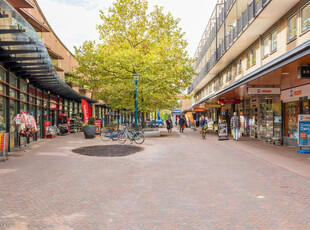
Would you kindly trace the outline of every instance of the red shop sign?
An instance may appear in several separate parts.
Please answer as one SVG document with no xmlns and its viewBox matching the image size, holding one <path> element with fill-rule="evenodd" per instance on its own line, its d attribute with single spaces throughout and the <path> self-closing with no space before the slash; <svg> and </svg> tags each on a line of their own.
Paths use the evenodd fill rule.
<svg viewBox="0 0 310 230">
<path fill-rule="evenodd" d="M 224 104 L 239 104 L 240 103 L 240 99 L 219 99 L 219 103 Z"/>
<path fill-rule="evenodd" d="M 197 112 L 205 112 L 205 109 L 201 108 L 194 108 L 194 111 Z"/>
</svg>

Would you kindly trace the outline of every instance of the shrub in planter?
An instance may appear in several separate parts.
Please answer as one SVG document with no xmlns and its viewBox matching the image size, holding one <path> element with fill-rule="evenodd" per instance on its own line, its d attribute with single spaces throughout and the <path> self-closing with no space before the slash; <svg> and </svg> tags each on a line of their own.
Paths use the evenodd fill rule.
<svg viewBox="0 0 310 230">
<path fill-rule="evenodd" d="M 83 129 L 85 138 L 89 139 L 90 138 L 94 138 L 96 134 L 96 130 L 95 119 L 94 117 L 90 117 L 87 124 L 84 124 L 84 125 Z"/>
</svg>

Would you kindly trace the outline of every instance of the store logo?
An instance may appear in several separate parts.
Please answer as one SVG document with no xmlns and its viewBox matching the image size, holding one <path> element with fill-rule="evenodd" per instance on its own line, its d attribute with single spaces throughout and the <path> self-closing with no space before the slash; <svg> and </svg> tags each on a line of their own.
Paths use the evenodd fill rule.
<svg viewBox="0 0 310 230">
<path fill-rule="evenodd" d="M 297 96 L 301 95 L 302 94 L 302 90 L 297 90 L 293 91 L 295 90 L 290 90 L 290 97 Z"/>
<path fill-rule="evenodd" d="M 290 90 L 290 97 L 293 97 L 294 93 L 294 91 L 292 90 Z"/>
<path fill-rule="evenodd" d="M 258 94 L 261 93 L 261 89 L 257 89 L 257 92 Z"/>
</svg>

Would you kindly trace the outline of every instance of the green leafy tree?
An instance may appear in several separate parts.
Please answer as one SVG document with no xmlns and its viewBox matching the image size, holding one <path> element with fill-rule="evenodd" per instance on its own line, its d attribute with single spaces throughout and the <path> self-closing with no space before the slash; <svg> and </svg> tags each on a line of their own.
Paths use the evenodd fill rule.
<svg viewBox="0 0 310 230">
<path fill-rule="evenodd" d="M 138 86 L 138 108 L 140 113 L 155 111 L 157 109 L 170 109 L 177 105 L 178 95 L 188 87 L 194 74 L 193 67 L 193 61 L 185 50 L 187 43 L 184 38 L 184 34 L 178 26 L 179 20 L 174 19 L 170 13 L 164 15 L 162 7 L 155 6 L 153 11 L 149 12 L 147 0 L 116 0 L 112 7 L 110 7 L 107 13 L 99 12 L 103 23 L 97 26 L 100 35 L 98 44 L 94 41 L 85 41 L 81 47 L 75 48 L 76 54 L 76 59 L 80 62 L 72 81 L 93 91 L 95 99 L 107 101 L 112 109 L 117 110 L 121 110 L 134 111 L 135 107 L 134 100 L 135 88 L 132 74 L 136 73 L 141 76 Z"/>
</svg>

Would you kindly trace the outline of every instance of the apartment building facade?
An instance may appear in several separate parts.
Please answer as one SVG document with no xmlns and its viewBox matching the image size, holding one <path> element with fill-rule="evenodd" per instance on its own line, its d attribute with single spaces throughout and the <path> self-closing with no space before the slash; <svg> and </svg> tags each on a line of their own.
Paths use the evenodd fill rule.
<svg viewBox="0 0 310 230">
<path fill-rule="evenodd" d="M 228 125 L 233 112 L 238 112 L 241 119 L 241 131 L 243 135 L 265 140 L 280 139 L 284 145 L 297 146 L 298 134 L 297 130 L 298 114 L 309 114 L 310 79 L 307 75 L 310 62 L 309 50 L 310 46 L 310 0 L 218 0 L 216 6 L 204 32 L 195 55 L 196 60 L 195 67 L 197 74 L 194 79 L 187 93 L 193 96 L 192 105 L 184 111 L 197 111 L 197 117 L 202 114 L 209 116 L 210 126 L 215 128 L 214 124 L 226 121 Z"/>
</svg>

